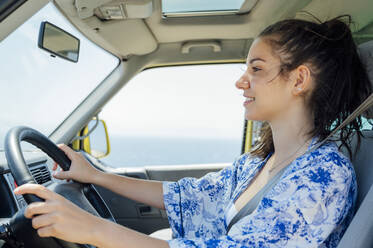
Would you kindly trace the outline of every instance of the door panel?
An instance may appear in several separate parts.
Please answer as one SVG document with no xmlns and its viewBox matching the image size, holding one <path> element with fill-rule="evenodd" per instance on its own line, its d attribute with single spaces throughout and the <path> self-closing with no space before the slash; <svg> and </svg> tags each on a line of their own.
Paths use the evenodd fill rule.
<svg viewBox="0 0 373 248">
<path fill-rule="evenodd" d="M 115 218 L 118 223 L 129 228 L 148 234 L 152 233 L 160 229 L 169 227 L 167 216 L 165 211 L 136 202 L 112 192 L 104 188 L 97 186 L 97 189 L 109 207 Z M 161 166 L 141 168 L 125 168 L 115 169 L 116 174 L 126 176 L 148 180 L 169 181 L 176 181 L 184 177 L 194 177 L 199 178 L 209 172 L 218 171 L 229 164 L 203 164 L 201 165 L 169 166 Z M 106 170 L 104 166 L 97 160 L 88 155 L 85 154 L 94 166 L 102 170 Z M 113 173 L 114 171 L 109 171 Z"/>
<path fill-rule="evenodd" d="M 156 208 L 151 207 L 131 200 L 127 198 L 121 196 L 106 189 L 101 187 L 97 187 L 97 189 L 109 207 L 114 217 L 118 223 L 129 228 L 142 232 L 146 234 L 149 234 L 159 229 L 168 227 L 168 222 L 166 214 L 162 211 Z"/>
</svg>

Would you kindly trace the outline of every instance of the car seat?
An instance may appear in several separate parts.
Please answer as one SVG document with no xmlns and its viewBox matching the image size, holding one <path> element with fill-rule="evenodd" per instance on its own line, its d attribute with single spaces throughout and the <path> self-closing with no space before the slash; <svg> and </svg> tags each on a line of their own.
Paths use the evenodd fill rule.
<svg viewBox="0 0 373 248">
<path fill-rule="evenodd" d="M 354 166 L 356 174 L 358 187 L 358 192 L 356 209 L 357 210 L 353 219 L 337 247 L 340 248 L 346 248 L 357 247 L 362 248 L 369 247 L 373 247 L 373 189 L 372 185 L 373 179 L 373 130 L 364 130 L 363 133 L 364 136 L 361 140 L 360 146 L 355 156 L 353 156 L 351 160 Z M 366 67 L 371 82 L 373 82 L 373 41 L 369 41 L 359 46 L 359 53 L 362 60 Z M 364 116 L 368 119 L 373 119 L 373 108 L 371 107 L 369 112 Z M 357 138 L 354 136 L 351 143 L 352 151 L 355 149 L 357 142 Z M 346 149 L 341 150 L 348 156 Z"/>
</svg>

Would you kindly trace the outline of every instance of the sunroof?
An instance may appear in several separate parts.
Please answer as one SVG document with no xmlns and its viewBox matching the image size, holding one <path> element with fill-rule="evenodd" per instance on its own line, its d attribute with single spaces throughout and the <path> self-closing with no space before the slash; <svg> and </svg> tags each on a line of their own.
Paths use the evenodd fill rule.
<svg viewBox="0 0 373 248">
<path fill-rule="evenodd" d="M 213 15 L 232 14 L 237 13 L 241 7 L 245 0 L 162 0 L 162 8 L 163 16 L 168 17 L 193 16 Z"/>
</svg>

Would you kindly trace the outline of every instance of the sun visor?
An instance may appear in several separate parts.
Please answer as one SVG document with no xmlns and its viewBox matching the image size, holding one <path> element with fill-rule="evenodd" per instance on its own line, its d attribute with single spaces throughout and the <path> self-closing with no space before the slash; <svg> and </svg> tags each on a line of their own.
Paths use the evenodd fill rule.
<svg viewBox="0 0 373 248">
<path fill-rule="evenodd" d="M 117 19 L 103 20 L 95 14 L 83 20 L 78 12 L 77 7 L 81 9 L 85 6 L 95 12 L 96 6 L 113 6 L 110 4 L 118 3 L 122 3 L 125 1 L 89 0 L 89 1 L 55 0 L 55 2 L 59 8 L 66 16 L 81 32 L 95 43 L 110 52 L 118 56 L 123 57 L 130 55 L 141 55 L 151 53 L 156 49 L 158 45 L 156 40 L 144 21 L 144 19 L 138 18 Z M 139 5 L 152 0 L 137 0 Z M 135 0 L 127 0 L 126 3 L 133 3 Z M 142 12 L 131 11 L 132 14 Z M 81 5 L 86 2 L 89 5 Z"/>
</svg>

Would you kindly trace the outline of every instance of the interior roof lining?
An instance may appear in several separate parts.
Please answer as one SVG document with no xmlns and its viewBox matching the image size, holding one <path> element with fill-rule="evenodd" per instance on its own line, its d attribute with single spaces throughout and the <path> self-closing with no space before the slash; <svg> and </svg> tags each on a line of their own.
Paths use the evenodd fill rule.
<svg viewBox="0 0 373 248">
<path fill-rule="evenodd" d="M 360 25 L 360 30 L 373 21 L 373 16 L 369 14 L 369 10 L 373 8 L 373 2 L 368 5 L 372 7 L 367 10 L 362 10 L 363 6 L 367 4 L 365 0 L 355 0 L 352 4 L 350 0 L 331 0 L 327 1 L 313 0 L 307 0 L 303 1 L 295 0 L 274 0 L 258 1 L 252 10 L 249 14 L 230 16 L 210 17 L 174 18 L 166 19 L 162 18 L 161 0 L 153 0 L 153 14 L 149 18 L 143 19 L 148 33 L 148 38 L 139 35 L 134 43 L 133 40 L 125 37 L 119 42 L 114 42 L 117 38 L 118 33 L 113 33 L 112 37 L 107 31 L 104 38 L 97 34 L 92 34 L 92 27 L 87 25 L 88 21 L 82 20 L 73 15 L 71 7 L 67 10 L 67 4 L 73 4 L 72 0 L 56 0 L 57 4 L 64 2 L 63 10 L 69 12 L 68 16 L 74 24 L 91 39 L 110 51 L 125 57 L 132 54 L 147 54 L 155 51 L 159 44 L 200 40 L 244 39 L 249 39 L 255 37 L 260 31 L 264 27 L 280 19 L 295 17 L 305 19 L 309 18 L 298 12 L 304 10 L 314 13 L 318 13 L 320 19 L 331 17 L 347 12 L 355 16 Z M 96 22 L 96 26 L 103 30 L 110 26 L 110 21 L 104 23 L 100 22 Z M 124 24 L 129 21 L 124 20 L 123 25 L 127 30 L 131 29 L 131 36 L 136 35 L 136 28 Z M 157 45 L 153 46 L 145 46 L 151 37 Z M 332 6 L 333 8 L 325 8 L 325 6 Z"/>
</svg>

